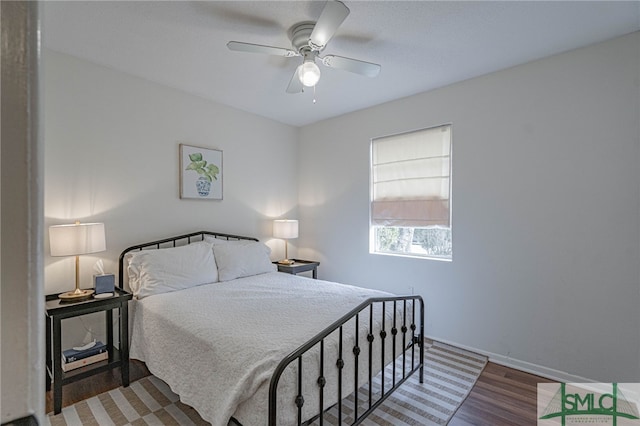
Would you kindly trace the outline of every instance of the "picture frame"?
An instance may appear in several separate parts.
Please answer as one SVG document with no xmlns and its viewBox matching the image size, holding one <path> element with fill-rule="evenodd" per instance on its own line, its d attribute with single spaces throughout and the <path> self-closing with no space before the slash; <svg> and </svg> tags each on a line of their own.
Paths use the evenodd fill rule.
<svg viewBox="0 0 640 426">
<path fill-rule="evenodd" d="M 223 200 L 223 154 L 221 150 L 184 144 L 179 144 L 180 189 L 180 199 Z"/>
</svg>

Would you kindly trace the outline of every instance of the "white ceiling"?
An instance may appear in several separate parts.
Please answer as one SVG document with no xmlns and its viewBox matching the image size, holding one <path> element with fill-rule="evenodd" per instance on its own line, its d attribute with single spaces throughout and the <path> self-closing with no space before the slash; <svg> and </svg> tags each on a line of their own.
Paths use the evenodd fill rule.
<svg viewBox="0 0 640 426">
<path fill-rule="evenodd" d="M 371 78 L 321 66 L 322 76 L 316 88 L 314 105 L 313 89 L 293 96 L 284 92 L 300 59 L 228 51 L 225 44 L 231 40 L 289 48 L 288 29 L 299 21 L 316 20 L 324 7 L 324 1 L 156 1 L 68 2 L 48 1 L 43 4 L 43 47 L 72 55 L 237 108 L 295 126 L 303 125 L 439 87 L 550 55 L 640 30 L 640 1 L 494 1 L 343 1 L 352 11 L 323 52 L 382 64 L 379 77 Z"/>
</svg>

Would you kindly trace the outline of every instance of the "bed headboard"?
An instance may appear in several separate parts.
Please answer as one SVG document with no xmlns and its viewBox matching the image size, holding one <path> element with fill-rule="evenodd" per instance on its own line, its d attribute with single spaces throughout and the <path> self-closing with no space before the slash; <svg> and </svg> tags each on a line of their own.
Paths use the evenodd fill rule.
<svg viewBox="0 0 640 426">
<path fill-rule="evenodd" d="M 206 235 L 225 240 L 242 240 L 259 241 L 257 238 L 206 231 L 199 231 L 193 233 L 176 236 L 132 246 L 126 249 L 120 254 L 119 261 L 119 287 L 124 290 L 124 258 L 127 253 L 134 251 L 148 250 L 175 247 L 184 245 L 199 241 L 203 241 L 205 236 Z"/>
</svg>

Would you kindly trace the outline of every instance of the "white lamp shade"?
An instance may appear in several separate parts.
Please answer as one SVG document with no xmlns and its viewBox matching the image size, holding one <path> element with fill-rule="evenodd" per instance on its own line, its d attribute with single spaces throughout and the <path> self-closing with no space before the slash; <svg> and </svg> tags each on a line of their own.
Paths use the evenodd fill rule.
<svg viewBox="0 0 640 426">
<path fill-rule="evenodd" d="M 273 236 L 276 238 L 287 239 L 298 238 L 298 220 L 274 220 L 273 227 Z"/>
<path fill-rule="evenodd" d="M 100 252 L 106 250 L 105 232 L 103 223 L 85 223 L 83 224 L 57 225 L 49 227 L 49 235 L 51 256 L 69 256 L 86 254 Z"/>
</svg>

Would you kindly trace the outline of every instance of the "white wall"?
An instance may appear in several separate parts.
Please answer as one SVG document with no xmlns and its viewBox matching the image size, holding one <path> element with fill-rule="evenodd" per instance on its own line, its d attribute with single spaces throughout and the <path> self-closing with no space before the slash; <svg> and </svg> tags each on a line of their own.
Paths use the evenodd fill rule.
<svg viewBox="0 0 640 426">
<path fill-rule="evenodd" d="M 425 298 L 427 313 L 426 334 L 491 354 L 494 359 L 560 378 L 580 377 L 597 381 L 640 382 L 640 139 L 639 120 L 640 32 L 615 40 L 563 54 L 301 128 L 299 162 L 301 257 L 320 259 L 319 277 L 402 293 L 414 290 Z M 446 123 L 453 123 L 453 263 L 368 254 L 369 147 L 371 138 Z"/>
<path fill-rule="evenodd" d="M 105 222 L 108 251 L 81 257 L 81 286 L 91 287 L 92 268 L 98 258 L 102 258 L 108 271 L 117 273 L 117 259 L 122 250 L 134 244 L 197 230 L 210 230 L 258 237 L 272 246 L 274 259 L 283 256 L 284 246 L 280 240 L 271 240 L 272 218 L 297 214 L 297 129 L 292 127 L 224 106 L 53 51 L 44 50 L 45 126 L 45 225 L 92 221 Z M 179 196 L 178 143 L 223 149 L 224 201 L 182 200 Z M 47 294 L 70 290 L 74 285 L 74 259 L 49 256 L 48 233 L 45 237 L 45 290 Z M 66 328 L 64 345 L 70 346 L 86 335 L 86 327 L 103 339 L 102 327 L 85 318 Z"/>
<path fill-rule="evenodd" d="M 45 406 L 44 383 L 44 296 L 42 288 L 42 247 L 43 179 L 39 65 L 39 5 L 35 2 L 2 2 L 0 6 L 2 42 L 1 47 L 2 76 L 1 115 L 2 126 L 0 134 L 2 179 L 1 186 L 0 231 L 2 235 L 0 262 L 2 266 L 0 275 L 1 315 L 0 422 L 4 424 L 14 421 L 21 424 L 32 424 L 42 420 Z"/>
</svg>

